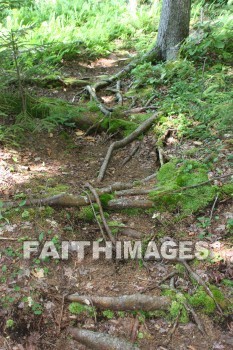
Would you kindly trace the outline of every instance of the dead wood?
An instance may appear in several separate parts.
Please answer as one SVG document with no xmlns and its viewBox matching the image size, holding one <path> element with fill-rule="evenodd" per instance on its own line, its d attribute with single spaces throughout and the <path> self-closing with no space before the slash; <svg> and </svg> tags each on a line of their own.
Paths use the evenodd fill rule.
<svg viewBox="0 0 233 350">
<path fill-rule="evenodd" d="M 93 204 L 90 194 L 87 192 L 85 192 L 90 202 L 91 207 L 96 221 L 98 225 L 103 238 L 106 243 L 107 239 L 105 235 L 105 233 L 103 229 L 99 219 L 96 213 L 96 211 L 93 205 Z"/>
<path fill-rule="evenodd" d="M 130 237 L 136 239 L 141 239 L 143 235 L 143 233 L 130 228 L 120 227 L 119 230 L 119 234 L 125 236 Z"/>
<path fill-rule="evenodd" d="M 140 144 L 141 143 L 137 143 L 133 148 L 130 153 L 124 160 L 122 163 L 122 166 L 125 166 L 132 158 L 137 152 L 139 150 Z"/>
<path fill-rule="evenodd" d="M 93 305 L 99 309 L 104 310 L 109 309 L 115 311 L 127 311 L 140 310 L 147 311 L 162 310 L 166 310 L 171 306 L 171 301 L 168 297 L 160 296 L 152 296 L 148 295 L 138 294 L 125 295 L 117 297 L 110 297 L 88 296 L 84 296 L 77 294 L 73 294 L 66 297 L 70 301 L 78 302 L 82 304 L 89 304 L 89 299 L 92 301 Z"/>
<path fill-rule="evenodd" d="M 88 197 L 84 196 L 62 193 L 57 195 L 50 197 L 38 199 L 27 200 L 24 205 L 25 207 L 36 206 L 42 206 L 47 205 L 53 207 L 80 207 L 90 205 L 90 201 Z M 119 198 L 121 199 L 114 199 L 109 201 L 106 208 L 112 210 L 116 210 L 130 208 L 150 208 L 153 206 L 153 202 L 149 200 L 137 199 Z M 3 208 L 9 208 L 18 207 L 21 202 L 19 201 L 13 201 L 11 202 L 3 201 Z M 91 201 L 92 199 L 95 203 L 95 199 L 91 197 Z"/>
<path fill-rule="evenodd" d="M 129 115 L 134 114 L 142 113 L 148 110 L 154 110 L 158 108 L 155 106 L 145 106 L 143 107 L 139 107 L 130 109 L 123 112 L 125 115 Z"/>
<path fill-rule="evenodd" d="M 116 99 L 119 105 L 120 104 L 122 107 L 123 103 L 123 99 L 120 89 L 121 91 L 121 83 L 119 79 L 116 84 Z"/>
<path fill-rule="evenodd" d="M 121 199 L 110 200 L 108 203 L 107 208 L 114 210 L 120 210 L 130 208 L 152 208 L 154 204 L 153 201 L 140 199 L 136 199 L 120 198 Z"/>
<path fill-rule="evenodd" d="M 185 267 L 188 272 L 193 279 L 196 280 L 197 283 L 203 287 L 209 296 L 213 299 L 215 303 L 217 308 L 221 314 L 223 314 L 222 310 L 220 306 L 216 300 L 212 292 L 208 286 L 202 278 L 197 274 L 191 268 L 185 260 L 179 259 L 177 260 L 182 263 Z"/>
<path fill-rule="evenodd" d="M 140 350 L 138 347 L 127 341 L 120 338 L 114 337 L 104 333 L 96 332 L 91 331 L 77 328 L 70 327 L 69 326 L 68 331 L 72 336 L 75 340 L 86 346 L 90 349 L 95 350 Z"/>
<path fill-rule="evenodd" d="M 95 87 L 88 85 L 85 89 L 89 92 L 90 96 L 95 100 L 98 106 L 103 113 L 103 114 L 107 116 L 111 115 L 111 113 L 113 110 L 106 107 L 99 99 L 96 94 L 96 90 Z"/>
<path fill-rule="evenodd" d="M 105 158 L 100 169 L 99 175 L 98 176 L 97 181 L 100 182 L 103 180 L 107 167 L 112 155 L 113 151 L 124 147 L 133 141 L 144 132 L 145 132 L 149 129 L 156 119 L 157 117 L 157 113 L 155 113 L 155 114 L 142 123 L 138 128 L 129 135 L 123 139 L 118 141 L 113 142 L 110 146 L 108 150 Z"/>
<path fill-rule="evenodd" d="M 153 190 L 157 189 L 156 188 L 152 189 L 143 189 L 138 188 L 134 189 L 129 189 L 115 192 L 115 196 L 118 197 L 123 196 L 127 196 L 144 195 L 148 194 Z"/>
<path fill-rule="evenodd" d="M 98 195 L 96 190 L 88 183 L 87 183 L 85 187 L 86 187 L 90 190 L 94 197 L 97 204 L 98 204 L 99 210 L 100 215 L 103 223 L 103 225 L 106 231 L 109 238 L 114 245 L 116 241 L 109 227 L 105 218 L 103 209 L 101 203 L 101 202 Z"/>
</svg>

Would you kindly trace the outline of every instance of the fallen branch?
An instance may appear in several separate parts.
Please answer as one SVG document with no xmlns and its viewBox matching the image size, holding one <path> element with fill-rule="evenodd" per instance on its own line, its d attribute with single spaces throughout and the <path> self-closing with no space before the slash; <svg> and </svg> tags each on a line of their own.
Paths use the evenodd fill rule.
<svg viewBox="0 0 233 350">
<path fill-rule="evenodd" d="M 138 128 L 129 135 L 123 139 L 118 141 L 113 142 L 110 146 L 108 150 L 105 158 L 100 169 L 99 175 L 98 176 L 97 181 L 100 182 L 103 180 L 107 167 L 112 155 L 113 151 L 124 147 L 133 141 L 144 132 L 148 130 L 157 118 L 157 113 L 155 113 L 155 114 L 142 123 Z"/>
<path fill-rule="evenodd" d="M 101 310 L 109 309 L 115 311 L 128 311 L 141 310 L 145 311 L 164 310 L 168 310 L 171 304 L 171 300 L 167 297 L 163 296 L 154 296 L 138 294 L 125 295 L 117 297 L 108 297 L 88 296 L 76 294 L 72 294 L 67 297 L 67 300 L 82 303 L 80 304 L 85 304 L 89 303 L 89 299 L 91 300 L 94 306 Z"/>
<path fill-rule="evenodd" d="M 140 208 L 144 209 L 148 208 L 152 208 L 154 205 L 153 201 L 140 199 L 136 199 L 120 198 L 121 199 L 110 200 L 108 203 L 107 208 L 114 210 L 120 210 L 130 208 Z"/>
<path fill-rule="evenodd" d="M 18 239 L 19 238 L 15 238 L 1 237 L 0 235 L 0 240 L 2 240 L 6 241 L 4 240 L 9 241 L 17 241 Z"/>
<path fill-rule="evenodd" d="M 101 203 L 101 202 L 98 195 L 96 190 L 88 183 L 84 186 L 86 187 L 90 190 L 94 197 L 97 204 L 98 204 L 99 210 L 100 215 L 103 223 L 103 225 L 106 231 L 109 238 L 114 245 L 116 241 L 106 221 L 103 210 Z"/>
<path fill-rule="evenodd" d="M 155 94 L 150 97 L 152 98 L 149 98 L 145 105 L 145 107 L 149 106 L 152 101 L 159 95 Z"/>
<path fill-rule="evenodd" d="M 123 112 L 126 115 L 136 114 L 146 112 L 148 110 L 154 110 L 158 108 L 155 106 L 145 106 L 143 107 L 139 107 L 130 109 Z"/>
<path fill-rule="evenodd" d="M 213 299 L 215 303 L 217 308 L 221 314 L 223 313 L 221 308 L 217 301 L 216 300 L 211 290 L 210 289 L 201 277 L 194 272 L 185 260 L 179 259 L 177 260 L 181 263 L 182 263 L 190 275 L 197 283 L 203 287 L 209 296 Z"/>
<path fill-rule="evenodd" d="M 110 336 L 110 335 L 104 333 L 96 332 L 91 331 L 77 328 L 70 327 L 69 326 L 68 331 L 76 341 L 80 342 L 82 344 L 93 350 L 123 350 L 121 349 L 128 350 L 140 350 L 138 347 L 129 342 L 119 338 Z"/>
<path fill-rule="evenodd" d="M 135 188 L 137 189 L 129 189 L 115 192 L 115 196 L 117 197 L 122 196 L 127 196 L 144 195 L 148 194 L 152 191 L 156 189 L 143 189 L 137 188 L 139 189 Z"/>
<path fill-rule="evenodd" d="M 196 323 L 198 328 L 203 335 L 206 333 L 204 327 L 201 322 L 198 316 L 194 310 L 191 305 L 185 302 L 182 303 L 187 311 L 188 312 L 190 312 L 193 317 L 193 318 Z"/>
<path fill-rule="evenodd" d="M 93 213 L 94 216 L 97 224 L 98 224 L 100 231 L 105 242 L 107 241 L 107 239 L 105 235 L 104 231 L 100 222 L 98 218 L 94 207 L 93 204 L 91 197 L 88 192 L 85 192 L 90 202 L 90 203 Z"/>
<path fill-rule="evenodd" d="M 231 174 L 222 175 L 217 177 L 215 177 L 209 180 L 195 184 L 195 185 L 180 187 L 180 189 L 175 190 L 171 190 L 165 191 L 158 193 L 158 196 L 165 195 L 163 194 L 170 193 L 168 194 L 178 193 L 187 190 L 207 185 L 214 181 L 220 180 L 228 177 L 233 176 L 233 173 L 229 173 Z"/>
<path fill-rule="evenodd" d="M 64 193 L 60 193 L 60 194 L 45 198 L 38 199 L 34 199 L 26 200 L 23 206 L 35 206 L 42 205 L 66 207 L 80 207 L 90 205 L 90 202 L 87 196 L 75 195 Z M 150 193 L 152 189 L 136 189 L 131 191 L 125 192 L 121 191 L 117 191 L 117 188 L 122 188 L 129 189 L 138 184 L 142 184 L 147 181 L 149 181 L 157 175 L 152 173 L 148 178 L 136 181 L 132 183 L 124 183 L 118 182 L 114 184 L 101 189 L 95 189 L 98 195 L 115 192 L 115 196 L 130 195 L 140 195 Z M 108 209 L 116 210 L 128 208 L 151 208 L 155 205 L 152 200 L 144 199 L 136 199 L 138 198 L 131 199 L 123 197 L 122 198 L 110 200 L 107 205 Z M 169 194 L 177 193 L 180 192 L 208 184 L 216 180 L 219 180 L 226 177 L 233 176 L 233 172 L 229 174 L 213 178 L 210 180 L 194 185 L 181 188 L 177 190 L 170 191 Z M 2 201 L 2 208 L 7 208 L 18 207 L 21 203 L 21 201 Z M 164 191 L 157 194 L 157 196 L 165 195 L 169 191 Z M 95 201 L 94 197 L 90 197 L 92 201 Z M 158 190 L 158 188 L 153 189 Z"/>
<path fill-rule="evenodd" d="M 133 148 L 129 155 L 126 157 L 122 163 L 122 166 L 125 166 L 132 158 L 136 153 L 138 150 L 140 146 L 139 142 L 138 145 L 137 143 L 135 147 L 133 147 Z"/>
</svg>

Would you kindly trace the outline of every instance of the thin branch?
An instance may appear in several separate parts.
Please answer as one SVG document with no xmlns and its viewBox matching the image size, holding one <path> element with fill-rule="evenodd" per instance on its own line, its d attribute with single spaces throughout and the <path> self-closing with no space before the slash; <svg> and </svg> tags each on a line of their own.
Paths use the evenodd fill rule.
<svg viewBox="0 0 233 350">
<path fill-rule="evenodd" d="M 99 175 L 98 176 L 97 181 L 100 182 L 103 180 L 108 164 L 112 156 L 113 151 L 124 147 L 133 141 L 144 132 L 148 130 L 157 118 L 157 113 L 155 113 L 155 114 L 142 123 L 138 128 L 129 135 L 123 139 L 118 141 L 113 142 L 110 146 L 100 169 Z"/>
<path fill-rule="evenodd" d="M 95 199 L 97 204 L 98 204 L 99 208 L 100 215 L 105 229 L 107 233 L 109 238 L 114 245 L 116 241 L 109 227 L 105 218 L 101 202 L 98 195 L 96 190 L 88 183 L 84 186 L 86 187 L 90 190 L 93 195 Z"/>
</svg>

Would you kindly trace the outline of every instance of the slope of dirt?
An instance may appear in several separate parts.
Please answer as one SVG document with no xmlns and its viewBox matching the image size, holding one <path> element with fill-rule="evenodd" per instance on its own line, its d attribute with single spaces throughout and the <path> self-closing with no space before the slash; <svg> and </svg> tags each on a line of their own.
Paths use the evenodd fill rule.
<svg viewBox="0 0 233 350">
<path fill-rule="evenodd" d="M 1 280 L 0 291 L 1 295 L 0 324 L 0 349 L 28 350 L 73 349 L 85 350 L 87 348 L 72 340 L 65 329 L 70 325 L 103 332 L 130 340 L 137 320 L 136 340 L 141 348 L 146 350 L 163 349 L 185 350 L 214 349 L 231 350 L 233 343 L 233 320 L 229 317 L 221 323 L 212 317 L 205 316 L 199 311 L 198 316 L 205 327 L 206 335 L 201 334 L 197 327 L 193 318 L 186 324 L 179 323 L 170 335 L 174 322 L 158 315 L 150 318 L 144 313 L 123 313 L 105 314 L 98 312 L 94 317 L 86 312 L 75 316 L 69 312 L 69 303 L 65 301 L 65 296 L 75 292 L 85 295 L 114 296 L 144 292 L 154 295 L 161 295 L 161 290 L 158 286 L 149 291 L 149 287 L 159 282 L 173 270 L 176 263 L 162 260 L 144 262 L 140 260 L 130 260 L 117 262 L 105 260 L 102 256 L 97 262 L 92 259 L 91 251 L 87 249 L 84 260 L 80 262 L 74 250 L 67 261 L 63 260 L 40 261 L 35 253 L 30 261 L 22 259 L 22 241 L 27 239 L 44 241 L 52 239 L 59 251 L 61 241 L 89 240 L 96 241 L 102 237 L 96 223 L 80 220 L 78 209 L 51 209 L 40 207 L 28 209 L 22 206 L 3 214 L 3 222 L 0 233 L 1 245 Z M 29 135 L 21 150 L 2 148 L 0 155 L 0 179 L 1 199 L 23 199 L 25 193 L 28 198 L 36 198 L 65 191 L 69 193 L 81 193 L 86 182 L 91 182 L 94 186 L 98 171 L 111 141 L 106 139 L 106 135 L 86 136 L 67 129 L 49 133 Z M 169 214 L 159 217 L 150 211 L 109 212 L 108 221 L 114 221 L 141 232 L 144 243 L 153 238 L 161 242 L 167 237 L 186 238 L 197 240 L 202 229 L 195 224 L 195 219 L 192 215 L 183 221 L 174 223 L 173 215 Z M 135 145 L 130 145 L 115 154 L 108 168 L 104 185 L 118 181 L 126 182 L 147 177 L 155 172 L 159 166 L 153 133 L 149 134 L 141 141 L 139 150 L 131 160 L 123 167 L 122 162 Z M 81 74 L 76 64 L 65 64 L 64 69 L 68 74 L 83 77 L 87 71 L 95 76 L 116 72 L 124 61 L 116 63 L 117 57 L 112 57 L 89 64 Z M 208 282 L 219 284 L 223 278 L 231 279 L 233 275 L 231 266 L 224 262 L 213 264 L 202 262 L 197 267 L 197 272 Z M 214 221 L 209 230 L 225 244 L 225 233 L 226 219 L 232 217 L 232 206 L 228 200 L 215 206 L 215 214 L 220 218 L 217 225 Z M 70 100 L 74 97 L 75 91 L 55 91 L 38 89 L 38 94 L 53 95 Z M 190 291 L 192 284 L 187 275 L 182 277 L 175 277 L 175 283 L 185 291 Z M 123 240 L 129 240 L 128 237 L 118 236 Z M 171 147 L 170 154 L 178 148 Z M 212 208 L 207 208 L 209 216 Z"/>
</svg>

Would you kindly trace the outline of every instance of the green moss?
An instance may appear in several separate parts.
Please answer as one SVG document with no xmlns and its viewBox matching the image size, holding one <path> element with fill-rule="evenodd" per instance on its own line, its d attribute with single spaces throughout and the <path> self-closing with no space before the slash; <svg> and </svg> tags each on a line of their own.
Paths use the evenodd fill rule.
<svg viewBox="0 0 233 350">
<path fill-rule="evenodd" d="M 88 316 L 93 316 L 95 312 L 95 308 L 87 305 L 83 305 L 77 302 L 73 302 L 69 305 L 69 309 L 70 313 L 77 315 L 84 314 L 82 313 L 87 313 L 90 315 Z"/>
<path fill-rule="evenodd" d="M 220 188 L 222 194 L 233 196 L 233 183 L 227 183 L 229 184 L 224 184 L 221 188 L 221 190 Z"/>
<path fill-rule="evenodd" d="M 114 133 L 118 131 L 122 132 L 124 136 L 126 136 L 133 132 L 138 126 L 138 124 L 134 122 L 122 119 L 106 118 L 105 118 L 101 124 L 101 127 L 108 130 L 109 133 Z"/>
<path fill-rule="evenodd" d="M 78 213 L 78 218 L 82 220 L 87 222 L 91 222 L 94 221 L 95 218 L 92 207 L 91 206 L 87 206 L 85 207 L 81 207 Z M 92 205 L 94 206 L 95 210 L 98 210 L 98 205 L 96 204 Z"/>
<path fill-rule="evenodd" d="M 44 218 L 50 218 L 54 213 L 54 209 L 52 207 L 48 206 L 44 207 L 41 207 L 40 210 L 40 216 Z"/>
<path fill-rule="evenodd" d="M 145 213 L 145 210 L 140 208 L 128 208 L 126 209 L 122 209 L 121 212 L 129 216 L 137 216 L 141 214 Z"/>
<path fill-rule="evenodd" d="M 207 185 L 185 190 L 184 187 L 195 185 L 208 180 L 207 170 L 206 166 L 196 161 L 189 160 L 179 164 L 177 159 L 163 165 L 159 171 L 157 176 L 158 182 L 157 184 L 160 189 L 156 191 L 151 191 L 150 196 L 154 202 L 157 210 L 162 211 L 173 211 L 178 210 L 182 213 L 188 215 L 204 208 L 214 199 L 216 192 L 215 186 Z"/>
<path fill-rule="evenodd" d="M 104 209 L 105 208 L 106 208 L 108 204 L 109 201 L 113 199 L 114 199 L 114 195 L 110 194 L 103 194 L 99 196 L 101 203 Z"/>
<path fill-rule="evenodd" d="M 68 185 L 60 184 L 57 185 L 53 187 L 48 188 L 45 186 L 46 187 L 39 186 L 46 190 L 47 193 L 51 195 L 54 195 L 59 194 L 63 192 L 68 192 L 66 191 L 70 188 L 69 187 Z"/>
<path fill-rule="evenodd" d="M 215 312 L 216 309 L 216 305 L 214 300 L 208 295 L 202 286 L 200 286 L 197 290 L 192 296 L 188 295 L 187 296 L 188 299 L 191 305 L 196 308 L 201 308 L 202 311 L 207 314 L 211 314 Z M 226 308 L 226 300 L 224 296 L 220 290 L 215 286 L 211 285 L 210 288 L 213 294 L 216 301 L 222 308 Z"/>
</svg>

